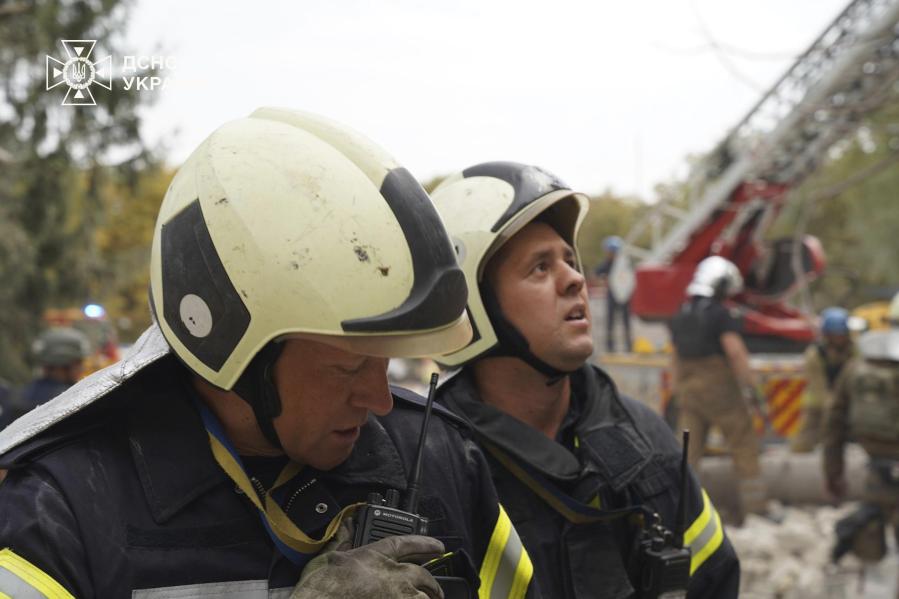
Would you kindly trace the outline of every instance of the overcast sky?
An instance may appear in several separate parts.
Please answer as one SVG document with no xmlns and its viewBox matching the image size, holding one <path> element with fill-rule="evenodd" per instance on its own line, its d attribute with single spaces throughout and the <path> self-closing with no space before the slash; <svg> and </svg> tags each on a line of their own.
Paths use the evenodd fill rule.
<svg viewBox="0 0 899 599">
<path fill-rule="evenodd" d="M 151 141 L 164 141 L 170 163 L 177 164 L 217 126 L 263 105 L 287 106 L 317 112 L 346 123 L 378 142 L 422 180 L 487 160 L 511 160 L 539 164 L 580 190 L 596 194 L 604 189 L 651 198 L 652 185 L 681 173 L 685 155 L 709 150 L 842 9 L 847 0 L 664 0 L 617 2 L 605 0 L 520 0 L 264 1 L 249 2 L 138 0 L 125 43 L 131 54 L 162 54 L 174 57 L 177 67 L 167 72 L 167 88 L 153 92 L 157 103 L 146 111 L 145 133 Z"/>
</svg>

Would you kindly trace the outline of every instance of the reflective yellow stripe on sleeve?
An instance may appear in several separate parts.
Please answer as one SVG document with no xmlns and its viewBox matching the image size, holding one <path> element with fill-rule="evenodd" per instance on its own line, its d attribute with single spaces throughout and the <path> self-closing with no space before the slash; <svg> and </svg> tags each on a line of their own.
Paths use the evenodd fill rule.
<svg viewBox="0 0 899 599">
<path fill-rule="evenodd" d="M 9 596 L 18 599 L 75 599 L 66 589 L 50 576 L 11 550 L 7 548 L 0 551 L 0 597 Z"/>
<path fill-rule="evenodd" d="M 691 575 L 721 546 L 724 537 L 723 528 L 718 514 L 704 489 L 702 491 L 703 508 L 700 514 L 687 529 L 684 535 L 684 544 L 690 547 L 692 555 L 690 573 Z"/>
<path fill-rule="evenodd" d="M 499 505 L 499 512 L 480 571 L 481 584 L 478 595 L 479 599 L 520 599 L 524 598 L 533 574 L 533 566 L 527 553 L 505 510 Z"/>
</svg>

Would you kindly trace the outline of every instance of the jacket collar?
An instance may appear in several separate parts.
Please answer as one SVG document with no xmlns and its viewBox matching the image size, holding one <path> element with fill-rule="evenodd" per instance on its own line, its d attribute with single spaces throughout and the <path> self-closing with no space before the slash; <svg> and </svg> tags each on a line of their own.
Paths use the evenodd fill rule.
<svg viewBox="0 0 899 599">
<path fill-rule="evenodd" d="M 560 444 L 515 418 L 480 400 L 470 370 L 465 368 L 440 388 L 440 400 L 465 419 L 480 438 L 492 442 L 505 452 L 539 470 L 542 474 L 558 481 L 574 481 L 591 472 L 598 472 L 617 492 L 631 482 L 652 459 L 652 449 L 645 437 L 636 427 L 633 417 L 620 400 L 614 384 L 605 372 L 593 366 L 586 365 L 571 375 L 572 389 L 572 410 L 578 411 L 572 425 L 580 443 L 580 450 L 577 456 Z"/>
<path fill-rule="evenodd" d="M 143 390 L 129 409 L 129 443 L 132 457 L 150 510 L 156 523 L 164 523 L 193 501 L 220 484 L 232 484 L 212 455 L 207 433 L 189 395 L 195 392 L 186 381 L 186 371 L 172 359 L 165 366 L 171 369 L 165 376 L 149 376 L 132 382 Z M 363 429 L 351 455 L 343 464 L 321 476 L 323 480 L 348 485 L 383 485 L 402 490 L 407 486 L 402 461 L 390 437 L 377 418 L 372 417 Z"/>
<path fill-rule="evenodd" d="M 582 470 L 577 457 L 566 448 L 525 423 L 482 401 L 479 396 L 470 369 L 465 368 L 441 387 L 439 393 L 440 401 L 463 418 L 481 439 L 489 441 L 507 453 L 531 465 L 550 478 L 562 481 L 572 481 L 577 479 Z"/>
</svg>

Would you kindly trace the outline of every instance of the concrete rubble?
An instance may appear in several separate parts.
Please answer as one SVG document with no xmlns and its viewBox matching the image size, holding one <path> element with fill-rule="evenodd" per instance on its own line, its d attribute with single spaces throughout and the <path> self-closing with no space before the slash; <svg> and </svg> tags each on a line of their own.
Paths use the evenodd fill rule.
<svg viewBox="0 0 899 599">
<path fill-rule="evenodd" d="M 837 508 L 829 506 L 786 507 L 772 501 L 771 510 L 773 518 L 781 521 L 749 515 L 741 527 L 726 526 L 726 530 L 740 557 L 742 568 L 740 599 L 848 599 L 853 598 L 892 599 L 896 597 L 896 579 L 899 567 L 895 546 L 890 535 L 891 553 L 880 564 L 865 566 L 852 555 L 844 556 L 836 566 L 830 562 L 835 522 L 856 508 L 856 503 L 849 503 Z"/>
</svg>

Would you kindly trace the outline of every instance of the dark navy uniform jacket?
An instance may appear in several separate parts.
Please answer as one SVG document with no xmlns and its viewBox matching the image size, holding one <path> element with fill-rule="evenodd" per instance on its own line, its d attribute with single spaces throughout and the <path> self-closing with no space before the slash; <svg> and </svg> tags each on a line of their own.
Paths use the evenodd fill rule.
<svg viewBox="0 0 899 599">
<path fill-rule="evenodd" d="M 480 401 L 471 375 L 466 369 L 439 388 L 439 400 L 470 423 L 479 440 L 492 442 L 503 452 L 537 470 L 543 478 L 579 502 L 608 510 L 643 504 L 659 514 L 665 527 L 674 530 L 680 487 L 681 448 L 665 422 L 645 405 L 619 396 L 610 378 L 598 368 L 585 366 L 572 375 L 571 408 L 555 441 L 520 421 Z M 544 596 L 575 599 L 605 599 L 633 597 L 635 577 L 630 557 L 638 531 L 624 519 L 608 523 L 573 524 L 552 508 L 488 452 L 488 458 L 500 498 L 534 562 L 534 578 Z M 692 574 L 688 599 L 736 599 L 739 585 L 739 563 L 714 507 L 691 472 L 688 481 L 685 543 L 692 548 Z"/>
<path fill-rule="evenodd" d="M 721 335 L 728 332 L 741 333 L 742 325 L 739 315 L 727 307 L 719 299 L 700 297 L 692 297 L 683 303 L 679 311 L 671 320 L 669 324 L 673 344 L 680 359 L 702 358 L 714 355 L 726 355 L 720 341 Z"/>
<path fill-rule="evenodd" d="M 206 432 L 186 384 L 185 370 L 170 355 L 145 369 L 104 398 L 0 456 L 0 468 L 11 469 L 0 490 L 0 592 L 13 597 L 73 596 L 78 598 L 225 597 L 253 598 L 288 596 L 302 569 L 280 555 L 263 527 L 258 511 L 214 460 Z M 431 420 L 418 510 L 430 520 L 429 533 L 445 543 L 447 550 L 465 549 L 496 598 L 524 597 L 530 578 L 518 538 L 499 506 L 484 457 L 452 417 L 436 415 Z M 370 417 L 349 460 L 334 470 L 320 473 L 309 468 L 293 490 L 288 515 L 309 535 L 318 539 L 331 519 L 347 504 L 365 501 L 369 492 L 406 488 L 423 416 L 418 397 L 397 389 L 395 409 L 386 417 Z M 510 590 L 511 581 L 518 581 L 515 593 Z"/>
</svg>

